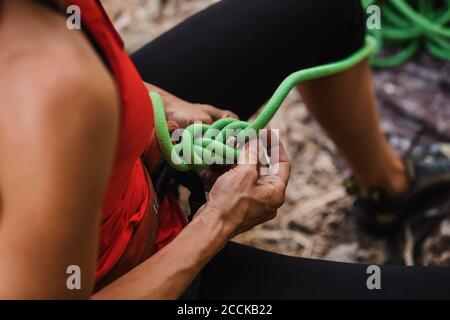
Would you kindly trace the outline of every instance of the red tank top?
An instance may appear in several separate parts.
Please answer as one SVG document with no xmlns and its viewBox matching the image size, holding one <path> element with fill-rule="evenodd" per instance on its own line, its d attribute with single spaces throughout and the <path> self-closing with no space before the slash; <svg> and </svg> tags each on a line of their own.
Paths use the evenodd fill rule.
<svg viewBox="0 0 450 320">
<path fill-rule="evenodd" d="M 128 268 L 132 268 L 141 262 L 139 256 L 142 256 L 143 247 L 134 245 L 130 249 L 130 240 L 142 221 L 149 215 L 157 215 L 157 219 L 145 219 L 152 222 L 157 233 L 153 238 L 149 236 L 145 247 L 151 247 L 152 252 L 159 250 L 176 236 L 186 224 L 186 219 L 175 198 L 170 194 L 159 206 L 158 214 L 151 209 L 157 200 L 153 187 L 141 158 L 147 149 L 154 153 L 154 160 L 160 157 L 154 133 L 154 120 L 151 102 L 146 89 L 140 76 L 128 55 L 124 50 L 122 41 L 119 35 L 115 30 L 99 0 L 71 0 L 70 4 L 78 5 L 81 10 L 81 17 L 84 30 L 89 34 L 103 57 L 115 79 L 121 100 L 121 123 L 116 154 L 101 214 L 100 237 L 96 277 L 97 281 L 103 279 L 118 263 L 121 258 L 126 255 Z"/>
</svg>

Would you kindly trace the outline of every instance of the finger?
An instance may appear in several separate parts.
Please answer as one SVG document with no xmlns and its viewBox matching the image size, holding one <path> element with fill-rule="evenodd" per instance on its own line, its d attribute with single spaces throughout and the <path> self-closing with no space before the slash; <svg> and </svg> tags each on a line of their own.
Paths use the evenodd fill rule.
<svg viewBox="0 0 450 320">
<path fill-rule="evenodd" d="M 258 177 L 258 139 L 253 139 L 245 144 L 239 155 L 238 164 L 233 170 L 242 172 L 249 176 L 249 178 L 256 180 Z"/>
<path fill-rule="evenodd" d="M 268 156 L 270 157 L 273 150 L 276 150 L 277 146 L 281 143 L 280 142 L 279 138 L 275 130 L 269 129 L 262 129 L 259 133 L 259 137 L 263 142 L 265 147 L 267 151 Z"/>
<path fill-rule="evenodd" d="M 256 167 L 258 163 L 259 155 L 258 145 L 259 143 L 258 139 L 250 139 L 244 146 L 240 153 L 238 161 L 238 165 L 251 165 Z"/>
<path fill-rule="evenodd" d="M 283 144 L 279 143 L 275 150 L 271 148 L 271 154 L 270 159 L 274 161 L 271 165 L 270 175 L 278 177 L 286 186 L 289 180 L 291 167 L 289 158 Z M 278 156 L 274 157 L 276 153 Z"/>
<path fill-rule="evenodd" d="M 204 105 L 205 110 L 211 118 L 215 121 L 225 118 L 233 118 L 238 119 L 238 117 L 236 114 L 229 110 L 225 110 L 221 109 L 208 105 Z"/>
<path fill-rule="evenodd" d="M 221 119 L 226 118 L 230 118 L 239 119 L 238 115 L 237 115 L 233 112 L 229 110 L 222 110 L 222 112 Z"/>
<path fill-rule="evenodd" d="M 260 175 L 267 175 L 270 171 L 270 148 L 269 150 L 271 143 L 271 130 L 265 129 L 259 131 L 258 136 L 260 140 Z"/>
<path fill-rule="evenodd" d="M 202 123 L 211 125 L 215 120 L 209 115 L 208 115 L 204 115 L 199 116 L 194 118 L 196 119 L 191 120 L 191 123 L 189 124 L 192 124 L 196 122 L 200 122 Z"/>
<path fill-rule="evenodd" d="M 285 193 L 289 178 L 290 172 L 290 165 L 284 146 L 280 143 L 278 147 L 278 151 L 277 161 L 271 165 L 270 172 L 268 175 L 262 176 L 257 180 L 257 186 L 258 192 L 256 193 L 264 198 L 261 199 L 264 199 L 272 205 L 276 207 L 280 207 L 284 203 L 285 199 Z M 272 159 L 274 159 L 274 153 L 272 153 Z"/>
<path fill-rule="evenodd" d="M 290 172 L 290 162 L 288 156 L 284 147 L 275 131 L 271 130 L 260 130 L 260 137 L 264 144 L 268 154 L 270 163 L 270 170 L 269 175 L 276 176 L 281 179 L 282 182 L 286 184 L 288 183 Z"/>
</svg>

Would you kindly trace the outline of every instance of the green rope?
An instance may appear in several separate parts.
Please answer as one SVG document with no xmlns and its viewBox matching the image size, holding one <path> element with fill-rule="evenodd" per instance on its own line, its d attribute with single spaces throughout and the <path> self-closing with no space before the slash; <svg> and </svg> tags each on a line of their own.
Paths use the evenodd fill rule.
<svg viewBox="0 0 450 320">
<path fill-rule="evenodd" d="M 295 72 L 285 79 L 275 92 L 257 118 L 251 123 L 229 118 L 220 120 L 211 125 L 201 124 L 194 124 L 187 127 L 183 132 L 180 143 L 174 145 L 171 140 L 166 121 L 163 102 L 159 94 L 155 92 L 150 93 L 154 109 L 156 134 L 164 157 L 172 167 L 180 171 L 203 168 L 213 163 L 225 163 L 225 156 L 231 154 L 235 160 L 240 151 L 231 147 L 226 144 L 232 131 L 241 130 L 236 138 L 239 142 L 252 132 L 257 132 L 265 127 L 275 114 L 291 90 L 301 82 L 328 76 L 342 72 L 356 65 L 369 56 L 375 49 L 376 41 L 368 35 L 365 46 L 344 60 Z M 198 138 L 201 133 L 202 137 Z"/>
<path fill-rule="evenodd" d="M 373 0 L 362 0 L 365 8 L 374 4 L 380 4 L 383 15 L 381 30 L 368 31 L 373 35 L 368 35 L 364 46 L 349 57 L 340 61 L 299 71 L 292 74 L 283 81 L 255 120 L 251 123 L 229 118 L 219 120 L 211 125 L 201 124 L 194 124 L 189 126 L 183 131 L 180 143 L 173 144 L 169 133 L 162 100 L 159 94 L 151 91 L 150 96 L 154 109 L 156 134 L 164 157 L 173 168 L 180 171 L 203 168 L 207 167 L 212 164 L 224 164 L 231 154 L 234 160 L 239 156 L 239 149 L 226 143 L 236 130 L 240 130 L 236 137 L 237 141 L 244 141 L 247 136 L 264 128 L 276 113 L 289 93 L 295 86 L 304 81 L 320 78 L 340 73 L 351 68 L 375 53 L 371 63 L 377 67 L 388 67 L 400 64 L 408 60 L 419 50 L 421 43 L 425 43 L 425 47 L 431 55 L 444 59 L 450 60 L 450 46 L 449 42 L 450 30 L 447 26 L 450 20 L 450 0 L 416 0 L 412 1 L 398 0 L 381 1 Z M 398 53 L 388 57 L 381 57 L 379 53 L 384 44 L 393 44 L 404 48 Z"/>
<path fill-rule="evenodd" d="M 450 0 L 411 0 L 407 1 L 403 0 L 363 0 L 363 4 L 366 8 L 371 5 L 376 4 L 380 6 L 382 15 L 382 28 L 368 31 L 377 39 L 378 45 L 372 63 L 373 66 L 383 68 L 396 66 L 404 63 L 410 59 L 423 47 L 431 55 L 437 58 L 450 61 Z M 381 56 L 380 52 L 382 48 L 397 48 L 398 52 L 389 56 Z"/>
</svg>

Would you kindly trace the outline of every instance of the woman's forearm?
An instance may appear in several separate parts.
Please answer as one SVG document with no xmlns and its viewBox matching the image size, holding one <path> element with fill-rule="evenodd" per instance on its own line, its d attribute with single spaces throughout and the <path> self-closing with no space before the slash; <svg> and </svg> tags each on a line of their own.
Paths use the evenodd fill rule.
<svg viewBox="0 0 450 320">
<path fill-rule="evenodd" d="M 209 212 L 207 206 L 200 213 L 170 244 L 143 263 L 122 277 L 112 283 L 94 295 L 92 299 L 176 299 L 181 295 L 208 261 L 221 250 L 228 240 L 230 232 L 221 219 L 217 218 L 215 212 Z"/>
</svg>

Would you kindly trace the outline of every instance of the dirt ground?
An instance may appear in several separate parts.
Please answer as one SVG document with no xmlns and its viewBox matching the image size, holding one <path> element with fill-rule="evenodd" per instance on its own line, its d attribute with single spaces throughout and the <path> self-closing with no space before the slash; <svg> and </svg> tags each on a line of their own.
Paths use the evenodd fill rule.
<svg viewBox="0 0 450 320">
<path fill-rule="evenodd" d="M 287 192 L 286 204 L 282 207 L 277 218 L 238 237 L 237 241 L 268 250 L 291 255 L 349 262 L 382 263 L 416 265 L 450 265 L 450 193 L 421 216 L 408 222 L 400 233 L 390 239 L 377 239 L 367 236 L 356 227 L 352 208 L 352 199 L 347 196 L 342 186 L 342 178 L 349 173 L 333 145 L 307 112 L 300 96 L 293 92 L 269 126 L 279 129 L 293 164 L 292 174 Z M 409 150 L 412 145 L 428 144 L 437 141 L 450 141 L 450 64 L 439 61 L 422 54 L 411 62 L 397 68 L 375 72 L 374 79 L 382 120 L 382 128 L 394 146 L 401 151 Z M 211 0 L 102 0 L 115 25 L 125 40 L 127 51 L 132 52 L 192 14 L 215 2 Z"/>
</svg>

